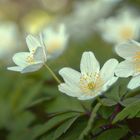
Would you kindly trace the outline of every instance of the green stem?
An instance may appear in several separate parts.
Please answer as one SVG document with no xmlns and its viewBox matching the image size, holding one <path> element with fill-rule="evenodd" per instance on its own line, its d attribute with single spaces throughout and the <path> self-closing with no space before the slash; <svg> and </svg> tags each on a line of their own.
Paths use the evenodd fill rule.
<svg viewBox="0 0 140 140">
<path fill-rule="evenodd" d="M 79 138 L 79 140 L 83 140 L 85 136 L 86 136 L 90 133 L 90 129 L 91 130 L 96 117 L 98 109 L 99 109 L 102 104 L 101 103 L 97 103 L 95 107 L 93 109 L 90 116 L 88 123 L 86 127 L 81 134 Z"/>
<path fill-rule="evenodd" d="M 44 64 L 45 68 L 46 67 L 53 77 L 58 83 L 59 84 L 61 84 L 61 82 L 56 75 L 47 64 Z"/>
</svg>

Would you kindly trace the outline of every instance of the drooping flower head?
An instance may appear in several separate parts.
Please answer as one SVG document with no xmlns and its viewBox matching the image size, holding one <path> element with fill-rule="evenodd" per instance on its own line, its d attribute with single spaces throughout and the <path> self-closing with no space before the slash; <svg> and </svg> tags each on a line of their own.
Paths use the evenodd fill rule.
<svg viewBox="0 0 140 140">
<path fill-rule="evenodd" d="M 43 41 L 46 47 L 46 50 L 48 54 L 47 57 L 49 59 L 58 57 L 59 55 L 63 53 L 63 52 L 67 46 L 68 36 L 68 34 L 66 34 L 66 28 L 64 24 L 61 24 L 55 31 L 55 29 L 51 27 L 47 27 L 47 28 L 43 30 Z"/>
<path fill-rule="evenodd" d="M 42 67 L 46 60 L 46 55 L 45 48 L 42 42 L 42 39 L 40 39 L 40 40 L 36 38 L 31 35 L 28 35 L 26 38 L 26 42 L 29 49 L 29 52 L 21 52 L 17 53 L 13 56 L 13 60 L 14 62 L 17 66 L 12 67 L 8 67 L 8 70 L 17 71 L 22 72 L 20 73 L 24 73 L 36 71 Z"/>
<path fill-rule="evenodd" d="M 130 89 L 134 89 L 140 86 L 140 43 L 139 43 L 135 41 L 128 41 L 124 43 L 122 43 L 116 46 L 116 53 L 121 57 L 125 59 L 125 60 L 120 63 L 117 67 L 117 68 L 115 72 L 117 76 L 122 77 L 126 77 L 133 76 L 129 83 L 127 87 Z"/>
<path fill-rule="evenodd" d="M 118 65 L 118 61 L 115 59 L 111 59 L 106 62 L 103 66 L 101 70 L 100 71 L 100 67 L 99 63 L 92 52 L 84 52 L 81 59 L 80 67 L 81 73 L 73 69 L 69 68 L 62 68 L 59 72 L 59 73 L 63 78 L 65 83 L 60 84 L 59 86 L 59 90 L 64 93 L 70 96 L 75 97 L 76 97 L 81 100 L 85 100 L 93 98 L 100 95 L 102 93 L 106 91 L 112 84 L 116 82 L 117 78 L 117 77 L 114 76 L 114 72 L 117 65 Z"/>
</svg>

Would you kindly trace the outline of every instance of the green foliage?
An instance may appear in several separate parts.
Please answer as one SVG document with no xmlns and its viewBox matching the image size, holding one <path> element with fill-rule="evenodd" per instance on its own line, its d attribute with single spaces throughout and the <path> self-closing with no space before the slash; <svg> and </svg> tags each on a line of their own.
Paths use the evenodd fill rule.
<svg viewBox="0 0 140 140">
<path fill-rule="evenodd" d="M 129 139 L 131 140 L 140 140 L 140 136 L 134 136 Z"/>
<path fill-rule="evenodd" d="M 108 119 L 109 118 L 114 110 L 114 107 L 110 107 L 102 106 L 99 111 L 99 114 L 103 117 L 101 118 Z"/>
<path fill-rule="evenodd" d="M 121 138 L 127 134 L 128 130 L 129 129 L 123 128 L 113 128 L 115 129 L 111 129 L 104 132 L 100 135 L 98 136 L 96 140 L 113 140 L 111 139 L 116 140 L 120 140 Z"/>
<path fill-rule="evenodd" d="M 127 108 L 125 108 L 117 115 L 113 121 L 113 123 L 115 123 L 122 120 L 126 118 L 130 118 L 137 117 L 137 115 L 140 111 L 140 100 L 139 100 L 135 102 L 133 102 L 127 106 L 125 107 Z"/>
<path fill-rule="evenodd" d="M 112 106 L 110 105 L 115 105 L 115 103 L 121 102 L 121 100 L 125 95 L 126 97 L 127 92 L 127 88 L 126 87 L 128 83 L 128 79 L 119 79 L 115 85 L 108 91 L 107 92 L 106 94 L 105 92 L 105 96 L 108 98 L 104 100 L 106 101 L 104 101 L 106 105 L 107 103 L 108 107 L 109 105 Z"/>
<path fill-rule="evenodd" d="M 100 101 L 102 102 L 104 106 L 113 106 L 117 104 L 117 102 L 109 98 L 104 98 Z"/>
<path fill-rule="evenodd" d="M 62 135 L 66 133 L 66 132 L 76 120 L 79 116 L 75 116 L 77 117 L 74 117 L 68 120 L 62 124 L 57 128 L 55 132 L 52 140 L 56 140 Z"/>
<path fill-rule="evenodd" d="M 41 125 L 36 125 L 33 129 L 32 127 L 33 139 L 34 139 L 44 134 L 45 133 L 46 133 L 52 129 L 60 125 L 60 124 L 65 122 L 66 120 L 77 117 L 81 114 L 73 112 L 67 112 L 69 113 L 65 113 L 59 114 L 55 116 L 46 123 L 45 123 Z"/>
<path fill-rule="evenodd" d="M 77 120 L 67 132 L 68 133 L 66 133 L 59 138 L 58 140 L 78 140 L 79 137 L 82 131 L 83 131 L 87 124 L 88 119 L 87 118 L 83 116 L 84 117 L 81 117 L 78 119 Z"/>
</svg>

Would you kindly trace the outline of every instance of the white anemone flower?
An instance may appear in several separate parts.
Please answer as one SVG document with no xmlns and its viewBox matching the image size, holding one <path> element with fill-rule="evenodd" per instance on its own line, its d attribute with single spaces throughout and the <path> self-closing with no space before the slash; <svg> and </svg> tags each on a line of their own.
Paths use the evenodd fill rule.
<svg viewBox="0 0 140 140">
<path fill-rule="evenodd" d="M 103 66 L 101 70 L 100 71 L 100 67 L 99 63 L 92 52 L 84 52 L 81 59 L 80 67 L 81 73 L 73 69 L 67 67 L 60 70 L 59 73 L 63 78 L 65 82 L 65 83 L 60 84 L 59 87 L 58 87 L 61 92 L 73 97 L 77 97 L 80 100 L 87 100 L 93 98 L 100 95 L 104 92 L 114 83 L 115 83 L 118 78 L 114 76 L 114 72 L 118 63 L 119 62 L 115 59 L 109 59 Z"/>
<path fill-rule="evenodd" d="M 124 43 L 119 44 L 121 45 L 116 46 L 116 51 L 119 56 L 125 59 L 124 61 L 123 61 L 118 65 L 116 70 L 115 73 L 118 77 L 126 77 L 133 76 L 129 83 L 127 87 L 130 89 L 134 89 L 140 86 L 140 43 L 139 43 L 135 41 L 128 41 Z"/>
<path fill-rule="evenodd" d="M 2 59 L 9 58 L 13 52 L 15 52 L 18 48 L 19 43 L 20 45 L 19 30 L 17 26 L 14 22 L 8 21 L 0 21 L 0 59 Z"/>
<path fill-rule="evenodd" d="M 68 14 L 68 15 L 61 18 L 60 18 L 59 22 L 61 22 L 65 23 L 67 28 L 68 32 L 72 38 L 72 39 L 77 40 L 85 39 L 89 37 L 89 36 L 93 34 L 96 29 L 96 26 L 93 27 L 93 25 L 95 25 L 99 19 L 103 18 L 109 15 L 110 13 L 121 0 L 79 0 L 77 1 L 73 1 L 73 3 L 72 12 Z M 89 16 L 92 12 L 92 17 L 91 15 L 89 19 Z"/>
<path fill-rule="evenodd" d="M 129 40 L 137 40 L 139 38 L 140 34 L 140 19 L 135 13 L 132 9 L 124 8 L 124 10 L 119 11 L 118 15 L 114 17 L 112 17 L 102 20 L 98 23 L 98 28 L 101 33 L 103 39 L 108 42 L 110 43 L 114 43 L 114 44 L 123 42 Z"/>
<path fill-rule="evenodd" d="M 8 70 L 17 71 L 22 73 L 33 72 L 38 70 L 42 67 L 46 60 L 46 54 L 43 44 L 41 40 L 39 40 L 31 35 L 28 35 L 26 38 L 26 42 L 29 49 L 29 52 L 21 52 L 17 53 L 13 56 L 13 60 L 14 62 L 17 66 L 12 67 L 8 67 Z"/>
<path fill-rule="evenodd" d="M 64 24 L 62 24 L 56 29 L 58 30 L 56 30 L 51 27 L 47 27 L 47 28 L 43 30 L 43 41 L 46 47 L 47 55 L 48 53 L 47 58 L 50 59 L 55 58 L 62 54 L 64 50 L 65 50 L 67 46 L 68 38 L 69 37 L 67 33 L 66 35 L 66 28 Z"/>
</svg>

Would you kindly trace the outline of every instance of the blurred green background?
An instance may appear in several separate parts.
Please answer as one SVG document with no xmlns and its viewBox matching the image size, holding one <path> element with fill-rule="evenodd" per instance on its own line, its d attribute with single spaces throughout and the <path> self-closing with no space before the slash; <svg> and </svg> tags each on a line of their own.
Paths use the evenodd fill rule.
<svg viewBox="0 0 140 140">
<path fill-rule="evenodd" d="M 0 0 L 0 22 L 11 22 L 15 24 L 18 29 L 18 38 L 16 40 L 17 45 L 15 50 L 7 54 L 1 58 L 0 71 L 0 140 L 30 140 L 35 139 L 48 140 L 52 140 L 52 134 L 55 133 L 56 128 L 51 131 L 51 129 L 39 135 L 39 130 L 44 128 L 39 125 L 44 125 L 51 117 L 54 113 L 61 113 L 67 111 L 72 111 L 69 113 L 84 112 L 84 109 L 80 102 L 74 98 L 69 97 L 63 94 L 58 91 L 57 84 L 52 77 L 48 71 L 48 70 L 43 67 L 42 69 L 36 72 L 28 74 L 22 74 L 6 70 L 7 66 L 13 65 L 11 60 L 14 53 L 20 50 L 21 51 L 26 50 L 25 36 L 30 33 L 35 34 L 41 31 L 43 27 L 52 24 L 59 22 L 65 18 L 70 16 L 73 11 L 73 8 L 76 0 L 11 0 Z M 74 68 L 79 70 L 79 65 L 81 57 L 83 51 L 93 51 L 95 55 L 101 64 L 101 65 L 108 59 L 113 57 L 120 59 L 114 52 L 114 46 L 102 40 L 99 34 L 93 30 L 88 35 L 77 38 L 79 39 L 74 39 L 74 37 L 70 37 L 67 49 L 61 56 L 56 59 L 48 61 L 47 63 L 57 75 L 58 71 L 65 66 Z M 62 137 L 58 138 L 61 140 L 77 140 L 77 136 L 85 126 L 87 118 L 83 116 L 79 121 L 83 123 L 75 123 L 71 131 Z M 113 12 L 122 6 L 126 4 L 135 6 L 140 8 L 140 0 L 123 0 L 112 9 Z M 90 109 L 92 101 L 86 101 L 82 103 L 83 105 Z M 67 117 L 71 117 L 73 114 L 68 115 L 61 120 L 65 120 Z M 89 25 L 85 26 L 82 26 L 86 29 L 89 30 Z M 77 1 L 82 3 L 85 0 L 77 0 Z M 89 24 L 94 27 L 94 23 Z M 55 135 L 59 135 L 58 131 Z M 84 20 L 87 20 L 90 16 Z M 75 34 L 78 36 L 81 34 Z M 4 43 L 7 43 L 6 39 Z"/>
</svg>

